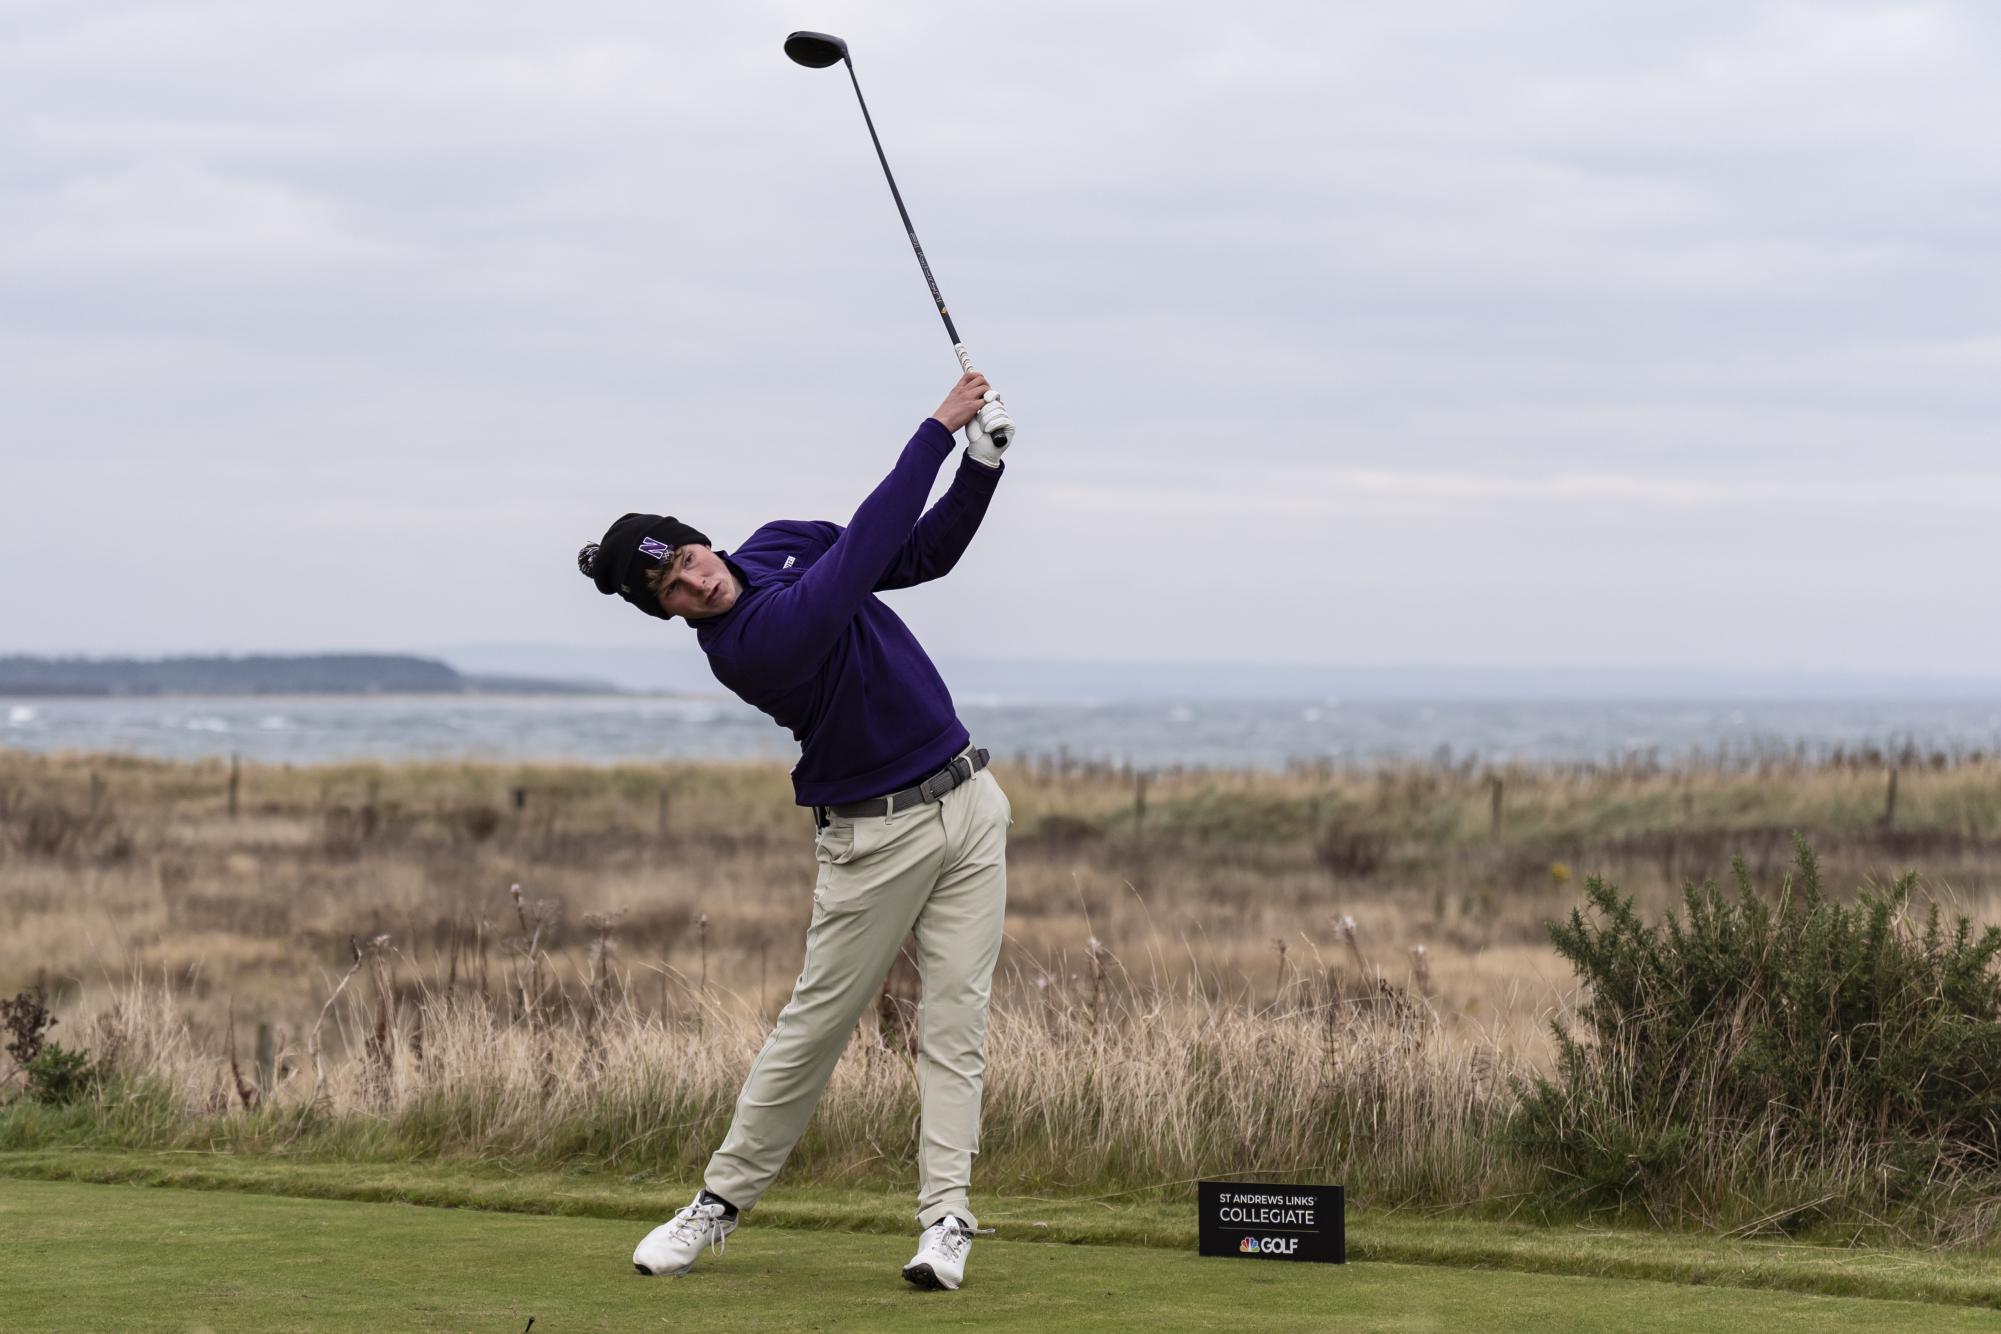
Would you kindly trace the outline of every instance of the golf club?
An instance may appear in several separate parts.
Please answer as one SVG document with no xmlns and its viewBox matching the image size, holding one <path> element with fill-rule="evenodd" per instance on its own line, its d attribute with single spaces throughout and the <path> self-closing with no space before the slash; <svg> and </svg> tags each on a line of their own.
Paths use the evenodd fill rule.
<svg viewBox="0 0 2001 1334">
<path fill-rule="evenodd" d="M 973 370 L 965 345 L 958 334 L 896 184 L 855 75 L 846 41 L 836 36 L 810 31 L 793 31 L 783 45 L 788 58 L 808 68 L 824 68 L 839 62 L 846 66 L 877 155 L 911 245 L 962 368 L 969 373 Z M 1014 426 L 995 390 L 987 390 L 987 404 L 967 428 L 970 439 L 980 432 L 990 437 L 996 450 L 1005 450 L 1014 436 Z"/>
</svg>

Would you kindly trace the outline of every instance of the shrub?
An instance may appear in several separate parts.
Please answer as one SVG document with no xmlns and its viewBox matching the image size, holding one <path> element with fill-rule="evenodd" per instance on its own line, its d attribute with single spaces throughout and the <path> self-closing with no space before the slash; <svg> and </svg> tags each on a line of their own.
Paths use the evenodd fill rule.
<svg viewBox="0 0 2001 1334">
<path fill-rule="evenodd" d="M 68 1050 L 48 1037 L 48 1031 L 59 1023 L 47 1008 L 45 992 L 39 986 L 33 991 L 23 991 L 11 1000 L 0 1000 L 0 1027 L 8 1036 L 6 1051 L 26 1077 L 26 1094 L 31 1100 L 54 1106 L 68 1105 L 84 1098 L 95 1084 L 96 1072 L 87 1052 Z"/>
<path fill-rule="evenodd" d="M 1338 818 L 1330 819 L 1314 841 L 1314 858 L 1322 868 L 1337 875 L 1359 878 L 1372 877 L 1382 867 L 1389 849 L 1389 840 L 1385 834 L 1349 824 Z"/>
<path fill-rule="evenodd" d="M 30 859 L 73 861 L 90 858 L 107 865 L 129 861 L 135 850 L 132 835 L 120 825 L 108 806 L 101 806 L 95 801 L 86 809 L 77 809 L 53 800 L 22 802 L 6 802 L 6 830 L 0 834 L 0 852 L 10 848 Z"/>
<path fill-rule="evenodd" d="M 1683 1207 L 1710 1213 L 1727 1198 L 1792 1194 L 1897 1200 L 2001 1162 L 2001 980 L 1994 969 L 2001 927 L 1976 934 L 1964 916 L 1946 929 L 1934 904 L 1918 925 L 1909 910 L 1914 876 L 1845 906 L 1824 898 L 1812 850 L 1796 840 L 1796 862 L 1771 903 L 1760 897 L 1740 859 L 1734 898 L 1710 883 L 1685 889 L 1683 911 L 1648 925 L 1610 885 L 1590 879 L 1586 905 L 1550 928 L 1553 942 L 1586 987 L 1581 1037 L 1558 1024 L 1555 1073 L 1521 1082 L 1509 1140 L 1542 1171 L 1547 1198 L 1603 1206 Z"/>
<path fill-rule="evenodd" d="M 20 1066 L 25 1067 L 37 1058 L 43 1048 L 48 1030 L 59 1022 L 48 1009 L 45 990 L 38 984 L 34 991 L 23 991 L 11 1000 L 0 1000 L 0 1028 L 5 1030 L 7 1037 L 6 1052 Z"/>
<path fill-rule="evenodd" d="M 52 1106 L 67 1106 L 81 1101 L 90 1095 L 96 1084 L 96 1071 L 87 1052 L 69 1050 L 51 1041 L 25 1068 L 28 1077 L 27 1094 L 31 1100 Z"/>
</svg>

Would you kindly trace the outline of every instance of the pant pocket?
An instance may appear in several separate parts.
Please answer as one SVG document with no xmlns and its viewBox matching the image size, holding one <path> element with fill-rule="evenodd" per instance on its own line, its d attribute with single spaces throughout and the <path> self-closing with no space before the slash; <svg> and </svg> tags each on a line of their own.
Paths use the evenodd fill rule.
<svg viewBox="0 0 2001 1334">
<path fill-rule="evenodd" d="M 857 828 L 853 822 L 830 823 L 818 832 L 815 839 L 816 857 L 821 864 L 841 865 L 851 861 L 855 855 Z"/>
<path fill-rule="evenodd" d="M 866 866 L 867 860 L 884 842 L 882 820 L 872 818 L 830 825 L 820 832 L 816 840 L 817 871 L 814 898 L 816 908 L 828 912 L 840 912 L 860 907 L 866 899 L 870 875 Z"/>
<path fill-rule="evenodd" d="M 988 780 L 994 793 L 999 799 L 1002 820 L 1005 826 L 1010 826 L 1013 822 L 1011 801 L 1004 789 L 992 775 L 991 770 L 985 770 L 982 775 Z"/>
</svg>

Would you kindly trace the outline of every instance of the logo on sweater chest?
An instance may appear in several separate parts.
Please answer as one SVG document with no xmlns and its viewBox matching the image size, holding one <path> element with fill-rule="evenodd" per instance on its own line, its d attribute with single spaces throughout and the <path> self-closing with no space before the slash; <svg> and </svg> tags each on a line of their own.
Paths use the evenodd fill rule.
<svg viewBox="0 0 2001 1334">
<path fill-rule="evenodd" d="M 789 569 L 793 567 L 796 562 L 796 556 L 792 555 L 787 555 L 784 560 L 781 569 Z"/>
</svg>

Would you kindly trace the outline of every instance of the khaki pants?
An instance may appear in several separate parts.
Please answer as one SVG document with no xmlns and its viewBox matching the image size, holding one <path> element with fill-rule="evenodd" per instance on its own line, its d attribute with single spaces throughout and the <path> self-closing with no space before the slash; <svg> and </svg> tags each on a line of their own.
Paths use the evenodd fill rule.
<svg viewBox="0 0 2001 1334">
<path fill-rule="evenodd" d="M 800 1137 L 858 1021 L 909 934 L 914 933 L 922 985 L 916 1063 L 921 1103 L 919 1222 L 928 1227 L 950 1212 L 977 1226 L 968 1201 L 971 1161 L 978 1147 L 986 1019 L 1005 906 L 1005 841 L 1011 806 L 990 770 L 984 770 L 940 799 L 884 817 L 833 820 L 817 837 L 818 876 L 802 974 L 745 1081 L 728 1134 L 705 1168 L 704 1187 L 746 1211 L 758 1202 Z"/>
</svg>

